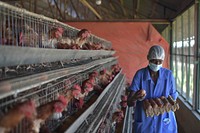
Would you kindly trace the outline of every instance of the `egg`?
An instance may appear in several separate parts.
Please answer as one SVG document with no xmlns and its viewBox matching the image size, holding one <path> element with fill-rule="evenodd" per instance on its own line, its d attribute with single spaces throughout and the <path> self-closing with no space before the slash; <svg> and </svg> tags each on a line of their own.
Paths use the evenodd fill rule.
<svg viewBox="0 0 200 133">
<path fill-rule="evenodd" d="M 142 96 L 146 95 L 146 91 L 143 89 L 141 89 L 141 94 Z"/>
</svg>

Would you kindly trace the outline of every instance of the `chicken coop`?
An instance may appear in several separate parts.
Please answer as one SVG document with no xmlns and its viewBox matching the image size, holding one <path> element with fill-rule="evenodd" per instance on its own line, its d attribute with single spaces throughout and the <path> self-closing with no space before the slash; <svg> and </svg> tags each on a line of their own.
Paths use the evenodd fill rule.
<svg viewBox="0 0 200 133">
<path fill-rule="evenodd" d="M 141 112 L 145 112 L 145 117 L 152 118 L 156 117 L 164 113 L 173 112 L 177 119 L 178 132 L 183 133 L 199 133 L 200 129 L 200 85 L 199 81 L 200 73 L 200 40 L 199 42 L 200 30 L 199 22 L 200 14 L 200 0 L 180 0 L 178 1 L 168 0 L 67 0 L 0 0 L 0 133 L 134 133 L 135 113 L 135 106 L 127 106 L 128 97 L 131 93 L 131 86 L 133 78 L 140 68 L 147 67 L 149 63 L 147 56 L 149 50 L 154 44 L 162 46 L 165 52 L 165 57 L 162 66 L 170 70 L 174 77 L 178 97 L 175 101 L 172 96 L 146 99 L 142 101 L 143 105 Z"/>
</svg>

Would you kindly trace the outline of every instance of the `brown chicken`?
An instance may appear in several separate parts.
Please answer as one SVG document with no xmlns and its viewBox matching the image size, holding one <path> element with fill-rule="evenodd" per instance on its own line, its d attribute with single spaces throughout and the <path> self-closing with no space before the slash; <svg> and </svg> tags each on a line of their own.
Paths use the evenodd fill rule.
<svg viewBox="0 0 200 133">
<path fill-rule="evenodd" d="M 77 37 L 75 40 L 75 44 L 77 44 L 81 49 L 82 47 L 85 43 L 86 43 L 88 38 L 89 38 L 91 34 L 89 30 L 85 29 L 83 29 L 78 32 L 76 37 Z"/>
<path fill-rule="evenodd" d="M 95 83 L 95 81 L 94 77 L 90 77 L 90 78 L 84 81 L 83 81 L 82 85 L 81 89 L 82 88 L 86 96 L 87 96 L 89 92 L 93 91 Z"/>
<path fill-rule="evenodd" d="M 112 116 L 112 121 L 118 123 L 119 123 L 123 120 L 124 116 L 123 111 L 122 110 L 118 110 L 114 112 Z"/>
<path fill-rule="evenodd" d="M 74 102 L 75 107 L 79 109 L 81 109 L 83 107 L 84 103 L 84 101 L 85 93 L 83 92 L 82 91 L 81 87 L 77 84 L 76 84 L 71 88 L 73 89 L 72 94 L 75 99 Z"/>
<path fill-rule="evenodd" d="M 67 103 L 66 98 L 65 100 L 64 96 L 60 95 L 58 99 L 59 100 L 55 100 L 40 106 L 40 107 L 37 108 L 37 116 L 35 120 L 33 122 L 31 127 L 31 131 L 29 132 L 34 133 L 39 133 L 40 128 L 41 124 L 43 124 L 45 121 L 46 120 L 54 113 L 58 113 L 63 111 L 66 107 Z"/>
<path fill-rule="evenodd" d="M 102 88 L 105 88 L 110 82 L 110 78 L 106 73 L 106 69 L 105 69 L 101 71 L 100 72 L 99 79 L 99 83 Z"/>
<path fill-rule="evenodd" d="M 36 115 L 35 102 L 31 100 L 30 101 L 26 101 L 22 103 L 20 103 L 16 105 L 5 114 L 0 120 L 0 133 L 6 133 L 8 132 L 15 127 L 21 122 L 21 120 L 25 118 L 25 117 L 33 119 Z"/>
</svg>

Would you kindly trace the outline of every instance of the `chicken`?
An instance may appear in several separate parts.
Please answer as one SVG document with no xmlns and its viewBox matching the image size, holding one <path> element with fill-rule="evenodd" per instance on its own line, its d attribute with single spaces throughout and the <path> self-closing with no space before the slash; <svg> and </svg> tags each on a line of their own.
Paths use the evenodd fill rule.
<svg viewBox="0 0 200 133">
<path fill-rule="evenodd" d="M 42 43 L 43 47 L 48 48 L 56 48 L 57 47 L 58 39 L 56 37 L 58 36 L 56 35 L 57 29 L 55 28 L 53 28 L 49 30 L 48 35 L 43 34 L 42 37 Z"/>
<path fill-rule="evenodd" d="M 112 116 L 112 121 L 118 123 L 119 123 L 123 120 L 124 116 L 123 111 L 122 110 L 118 110 L 114 112 Z"/>
<path fill-rule="evenodd" d="M 22 46 L 39 47 L 39 36 L 37 32 L 35 32 L 35 30 L 28 25 L 26 23 L 23 28 L 25 28 L 22 30 L 24 31 L 20 33 L 19 45 Z"/>
<path fill-rule="evenodd" d="M 94 47 L 92 43 L 90 42 L 86 42 L 86 43 L 82 45 L 82 49 L 85 50 L 90 50 L 94 49 Z"/>
<path fill-rule="evenodd" d="M 23 118 L 24 119 L 26 117 L 32 119 L 36 116 L 35 102 L 32 100 L 28 101 L 26 101 L 18 104 L 16 105 L 5 114 L 0 120 L 0 133 L 4 133 L 8 132 L 19 124 Z"/>
<path fill-rule="evenodd" d="M 93 91 L 95 84 L 95 77 L 91 76 L 90 75 L 89 79 L 88 79 L 84 81 L 83 81 L 82 85 L 81 89 L 82 88 L 86 96 L 87 96 L 89 92 Z"/>
<path fill-rule="evenodd" d="M 105 69 L 101 71 L 100 72 L 99 79 L 99 83 L 102 88 L 105 88 L 110 82 L 110 78 L 106 73 L 106 69 Z"/>
<path fill-rule="evenodd" d="M 73 95 L 75 99 L 74 103 L 77 108 L 80 109 L 83 107 L 84 103 L 84 101 L 85 93 L 82 93 L 81 87 L 80 86 L 76 84 L 76 85 L 73 86 L 72 89 L 73 87 L 72 95 Z"/>
<path fill-rule="evenodd" d="M 17 44 L 16 39 L 16 37 L 12 29 L 8 26 L 8 27 L 4 29 L 3 27 L 2 32 L 2 37 L 0 41 L 2 44 L 11 45 L 16 45 Z"/>
<path fill-rule="evenodd" d="M 40 128 L 41 124 L 43 124 L 45 121 L 46 120 L 52 115 L 56 112 L 59 113 L 61 112 L 66 108 L 67 102 L 64 96 L 62 95 L 60 95 L 57 100 L 55 100 L 40 106 L 40 107 L 37 108 L 37 114 L 36 118 L 33 122 L 31 126 L 31 132 L 35 133 L 39 133 Z"/>
<path fill-rule="evenodd" d="M 120 105 L 122 108 L 126 108 L 127 106 L 127 102 L 126 101 L 122 101 L 121 100 Z"/>
<path fill-rule="evenodd" d="M 48 35 L 43 34 L 42 37 L 42 43 L 43 47 L 48 48 L 57 48 L 59 47 L 60 49 L 60 45 L 59 40 L 62 38 L 63 30 L 62 28 L 53 28 L 49 30 Z"/>
<path fill-rule="evenodd" d="M 75 84 L 72 88 L 72 94 L 75 99 L 83 98 L 85 95 L 86 94 L 82 93 L 81 87 L 77 84 Z"/>
<path fill-rule="evenodd" d="M 127 95 L 121 95 L 121 100 L 125 102 L 127 101 Z"/>
<path fill-rule="evenodd" d="M 121 69 L 118 64 L 115 64 L 111 66 L 111 70 L 110 71 L 106 71 L 107 75 L 111 77 L 111 80 L 118 74 Z"/>
<path fill-rule="evenodd" d="M 101 43 L 93 43 L 93 49 L 95 50 L 99 50 L 104 49 Z"/>
<path fill-rule="evenodd" d="M 78 32 L 76 37 L 77 37 L 75 40 L 75 44 L 77 44 L 81 49 L 82 47 L 85 43 L 86 43 L 88 38 L 89 38 L 91 34 L 90 31 L 87 30 L 87 29 L 83 29 Z"/>
<path fill-rule="evenodd" d="M 50 48 L 54 47 L 54 43 L 53 45 L 54 41 L 56 44 L 57 42 L 56 38 L 53 42 L 52 40 L 54 39 L 49 38 L 47 34 L 42 34 L 41 36 L 42 40 L 41 38 L 42 42 L 42 47 L 46 48 Z"/>
<path fill-rule="evenodd" d="M 74 41 L 68 37 L 62 37 L 59 41 L 57 45 L 57 48 L 60 49 L 71 49 L 72 45 L 73 43 L 74 45 Z"/>
</svg>

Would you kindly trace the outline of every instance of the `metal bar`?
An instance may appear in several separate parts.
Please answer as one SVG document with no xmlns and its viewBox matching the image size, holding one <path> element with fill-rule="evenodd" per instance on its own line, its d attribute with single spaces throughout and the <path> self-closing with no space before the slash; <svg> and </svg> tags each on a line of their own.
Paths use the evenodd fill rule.
<svg viewBox="0 0 200 133">
<path fill-rule="evenodd" d="M 175 26 L 175 52 L 176 54 L 178 50 L 177 49 L 177 34 L 178 36 L 177 29 L 178 29 L 177 26 L 177 21 L 176 19 Z M 178 76 L 178 71 L 176 70 L 178 70 L 177 66 L 178 68 L 177 63 L 177 57 L 179 56 L 175 55 L 175 64 L 176 72 L 175 70 L 176 76 L 176 84 L 178 85 L 177 81 L 178 83 L 178 77 L 177 74 Z M 177 88 L 179 89 L 181 88 Z M 180 91 L 181 90 L 179 90 L 179 91 Z"/>
<path fill-rule="evenodd" d="M 123 85 L 123 84 L 125 81 L 125 76 L 123 76 L 118 86 L 115 90 L 114 94 L 109 96 L 111 100 L 112 101 L 107 100 L 104 107 L 104 110 L 102 108 L 102 111 L 99 111 L 98 117 L 96 117 L 96 121 L 95 119 L 91 125 L 90 123 L 90 127 L 92 128 L 88 128 L 88 132 L 87 130 L 88 133 L 93 132 L 91 133 L 96 133 L 97 129 L 98 129 L 101 122 L 101 120 L 98 120 L 103 117 L 105 118 L 107 114 L 111 107 L 112 107 L 113 111 L 114 110 L 116 109 L 116 105 L 117 105 L 120 99 L 118 98 L 120 97 L 122 93 L 122 89 L 121 89 Z M 120 71 L 119 75 L 121 73 Z M 105 105 L 108 104 L 108 106 Z M 105 110 L 106 108 L 106 111 L 103 111 Z"/>
<path fill-rule="evenodd" d="M 70 2 L 73 8 L 76 13 L 77 16 L 80 20 L 80 17 L 77 10 L 76 9 L 76 8 L 72 0 L 70 0 Z"/>
<path fill-rule="evenodd" d="M 49 18 L 42 15 L 37 14 L 32 12 L 27 11 L 27 10 L 16 7 L 0 1 L 0 8 L 2 8 L 2 7 L 13 11 L 17 13 L 18 14 L 20 14 L 30 16 L 38 20 L 40 20 L 40 19 L 47 22 L 53 23 L 57 26 L 65 27 L 66 28 L 70 29 L 74 31 L 80 31 L 80 29 L 78 29 L 69 25 L 68 25 L 65 23 L 63 23 L 55 19 Z M 96 38 L 96 36 L 92 34 L 90 35 L 95 37 L 93 38 Z M 104 39 L 101 40 L 103 41 L 110 42 L 108 41 L 107 41 Z M 98 39 L 101 39 L 99 36 Z"/>
<path fill-rule="evenodd" d="M 112 55 L 116 52 L 115 51 L 97 50 L 77 50 L 53 49 L 47 49 L 24 47 L 20 47 L 6 46 L 0 45 L 0 67 L 10 66 L 14 66 L 28 64 L 42 63 L 47 62 L 51 62 L 64 60 L 81 59 L 86 59 L 92 57 L 103 56 L 107 56 Z"/>
<path fill-rule="evenodd" d="M 200 66 L 199 61 L 200 63 L 200 58 L 198 58 L 200 45 L 200 25 L 199 27 L 200 21 L 200 0 L 195 0 L 195 9 L 194 16 L 195 14 L 194 20 L 194 24 L 195 30 L 194 28 L 195 34 L 195 56 L 194 71 L 194 75 L 193 79 L 194 83 L 193 100 L 192 99 L 193 110 L 198 110 L 200 106 L 199 103 L 200 105 L 200 95 L 199 97 L 200 89 L 200 84 L 198 80 L 199 80 L 200 76 L 199 71 L 200 73 Z"/>
<path fill-rule="evenodd" d="M 65 68 L 57 70 L 41 73 L 29 76 L 24 77 L 11 80 L 6 81 L 1 83 L 0 90 L 5 90 L 4 92 L 1 92 L 0 97 L 0 99 L 8 96 L 11 95 L 33 88 L 38 86 L 55 80 L 63 77 L 84 71 L 101 64 L 107 63 L 115 60 L 115 58 L 113 57 L 105 59 L 104 59 L 91 62 L 87 64 L 80 65 L 76 67 L 69 68 Z M 5 84 L 9 86 L 9 89 L 6 90 L 3 88 L 3 84 Z"/>
<path fill-rule="evenodd" d="M 171 22 L 169 26 L 169 31 L 170 43 L 169 41 L 170 47 L 170 67 L 173 72 L 174 72 L 173 61 L 173 56 L 174 58 L 173 52 L 174 48 L 173 50 L 173 23 Z M 174 42 L 175 42 L 175 41 L 174 40 Z"/>
<path fill-rule="evenodd" d="M 103 19 L 105 20 L 75 20 L 77 21 L 72 20 L 68 20 L 68 22 L 100 22 L 98 23 L 103 22 L 151 22 L 153 24 L 170 24 L 170 21 L 166 19 L 122 19 L 124 20 L 120 19 L 112 19 L 114 20 L 110 19 L 109 20 Z"/>
<path fill-rule="evenodd" d="M 187 67 L 188 65 L 187 74 L 186 83 L 187 87 L 186 85 L 187 89 L 187 93 L 188 92 L 186 96 L 187 99 L 191 99 L 190 98 L 189 96 L 191 92 L 190 91 L 191 87 L 190 89 L 190 62 L 191 64 L 190 60 L 190 56 L 189 58 L 187 57 L 185 58 L 188 58 L 188 61 L 186 65 Z M 189 42 L 188 54 L 190 55 L 191 44 L 190 40 L 191 42 L 190 37 L 190 10 L 188 10 L 188 44 Z"/>
<path fill-rule="evenodd" d="M 54 18 L 55 18 L 51 5 L 49 0 L 47 0 L 47 2 L 49 6 L 51 13 L 53 17 Z"/>
<path fill-rule="evenodd" d="M 184 94 L 183 91 L 183 85 L 184 75 L 183 62 L 184 62 L 183 59 L 184 59 L 182 55 L 182 57 L 181 60 L 182 58 L 181 65 L 181 72 L 182 70 L 181 75 L 181 90 L 182 96 Z M 183 23 L 183 15 L 181 15 L 181 42 L 182 40 L 181 54 L 185 53 L 183 51 L 184 44 L 182 43 L 184 42 L 183 37 L 183 26 L 184 28 Z"/>
<path fill-rule="evenodd" d="M 116 75 L 112 82 L 108 85 L 100 95 L 96 101 L 83 113 L 82 112 L 81 116 L 77 119 L 76 120 L 65 132 L 66 133 L 70 133 L 75 132 L 78 128 L 86 119 L 89 115 L 89 114 L 93 114 L 92 113 L 96 107 L 102 99 L 103 97 L 108 91 L 113 84 L 119 77 L 121 72 L 119 73 L 117 74 L 119 75 Z"/>
<path fill-rule="evenodd" d="M 62 19 L 64 19 L 63 14 L 62 16 L 61 8 L 58 7 L 58 4 L 56 0 L 54 0 L 55 6 L 56 4 L 57 11 L 58 11 L 60 16 L 61 16 Z"/>
<path fill-rule="evenodd" d="M 80 0 L 80 2 L 91 10 L 101 21 L 103 19 L 97 11 L 85 0 Z"/>
<path fill-rule="evenodd" d="M 178 12 L 177 11 L 174 7 L 173 9 L 171 5 L 166 3 L 167 4 L 165 4 L 160 1 L 158 1 L 154 0 L 156 4 L 157 4 L 164 7 L 165 8 L 166 8 L 174 12 Z"/>
</svg>

